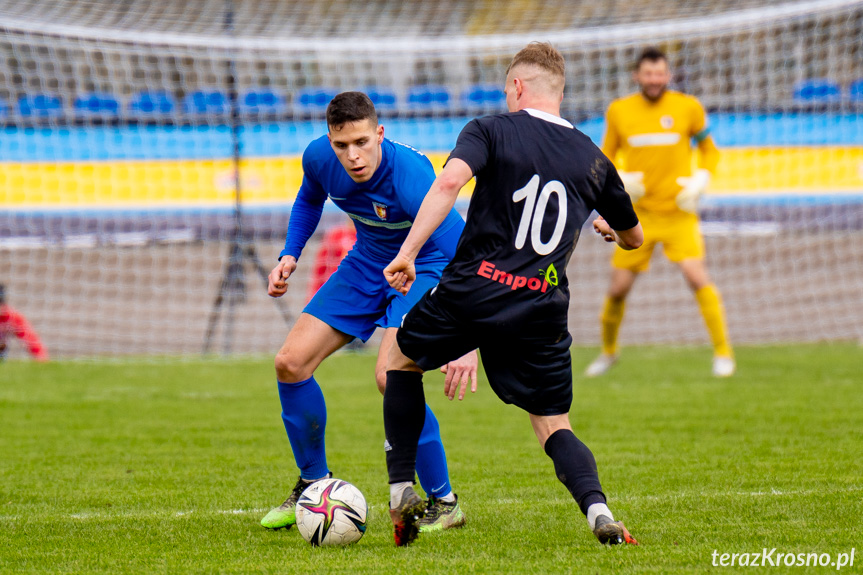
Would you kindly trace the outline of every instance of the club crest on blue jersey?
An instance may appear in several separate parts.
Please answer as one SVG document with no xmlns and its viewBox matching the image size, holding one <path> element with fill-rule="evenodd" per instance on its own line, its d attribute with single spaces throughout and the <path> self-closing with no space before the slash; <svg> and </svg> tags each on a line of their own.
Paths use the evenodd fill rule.
<svg viewBox="0 0 863 575">
<path fill-rule="evenodd" d="M 386 221 L 388 214 L 388 206 L 384 204 L 377 202 L 373 202 L 373 206 L 376 214 L 380 219 Z"/>
</svg>

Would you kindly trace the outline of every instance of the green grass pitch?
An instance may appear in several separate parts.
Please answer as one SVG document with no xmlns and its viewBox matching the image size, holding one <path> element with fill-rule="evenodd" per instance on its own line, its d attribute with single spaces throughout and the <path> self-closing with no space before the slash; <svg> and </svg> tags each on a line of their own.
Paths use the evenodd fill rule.
<svg viewBox="0 0 863 575">
<path fill-rule="evenodd" d="M 726 381 L 709 376 L 709 350 L 697 348 L 631 347 L 609 376 L 591 381 L 576 376 L 572 420 L 576 433 L 594 451 L 611 507 L 642 545 L 604 548 L 595 541 L 565 488 L 554 477 L 551 461 L 538 447 L 525 413 L 500 402 L 482 379 L 478 393 L 460 403 L 445 400 L 440 375 L 427 377 L 425 394 L 440 420 L 453 484 L 469 520 L 464 529 L 422 537 L 410 548 L 394 548 L 388 515 L 381 400 L 373 381 L 374 356 L 342 355 L 331 358 L 317 372 L 329 406 L 327 438 L 330 468 L 363 491 L 371 506 L 368 532 L 358 544 L 344 548 L 311 548 L 295 530 L 267 532 L 258 523 L 263 514 L 286 497 L 297 476 L 281 420 L 271 360 L 111 363 L 0 363 L 0 572 L 135 573 L 599 573 L 697 573 L 713 570 L 711 553 L 753 553 L 776 547 L 778 553 L 848 553 L 858 546 L 863 505 L 863 352 L 854 343 L 738 348 L 739 375 Z M 573 349 L 575 373 L 579 374 L 596 350 Z M 805 569 L 780 567 L 768 571 L 833 572 L 835 566 Z M 860 571 L 863 549 L 856 549 L 855 564 L 846 571 Z"/>
</svg>

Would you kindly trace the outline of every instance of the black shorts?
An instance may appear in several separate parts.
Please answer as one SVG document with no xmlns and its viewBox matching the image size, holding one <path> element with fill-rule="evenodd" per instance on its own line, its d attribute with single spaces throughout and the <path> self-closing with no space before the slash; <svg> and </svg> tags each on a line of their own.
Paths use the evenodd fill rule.
<svg viewBox="0 0 863 575">
<path fill-rule="evenodd" d="M 513 313 L 507 313 L 505 321 L 496 322 L 494 317 L 480 320 L 464 320 L 466 315 L 435 296 L 435 290 L 430 290 L 406 315 L 397 334 L 397 341 L 402 353 L 415 362 L 424 371 L 435 369 L 475 349 L 479 349 L 487 377 L 493 390 L 504 402 L 515 405 L 534 415 L 556 415 L 568 413 L 572 402 L 572 373 L 570 347 L 572 339 L 566 328 L 548 329 L 548 323 L 543 326 L 530 325 L 526 318 L 524 330 L 513 330 Z"/>
</svg>

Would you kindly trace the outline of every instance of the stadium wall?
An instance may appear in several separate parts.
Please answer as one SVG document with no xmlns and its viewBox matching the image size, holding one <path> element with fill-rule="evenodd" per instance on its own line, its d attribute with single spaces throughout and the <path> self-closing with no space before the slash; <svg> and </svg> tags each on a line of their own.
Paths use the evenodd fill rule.
<svg viewBox="0 0 863 575">
<path fill-rule="evenodd" d="M 0 140 L 0 206 L 13 211 L 161 208 L 228 208 L 234 203 L 231 133 L 225 126 L 109 126 L 54 128 L 23 128 L 9 126 Z M 722 114 L 712 117 L 714 137 L 722 150 L 721 165 L 711 187 L 710 195 L 863 194 L 863 116 L 851 114 L 822 114 L 764 115 Z M 256 124 L 241 129 L 243 203 L 251 206 L 280 206 L 293 201 L 302 179 L 301 154 L 307 144 L 327 130 L 321 122 Z M 438 170 L 468 118 L 437 119 L 385 121 L 386 136 L 425 150 Z M 600 118 L 578 125 L 596 142 L 600 142 L 605 125 Z"/>
</svg>

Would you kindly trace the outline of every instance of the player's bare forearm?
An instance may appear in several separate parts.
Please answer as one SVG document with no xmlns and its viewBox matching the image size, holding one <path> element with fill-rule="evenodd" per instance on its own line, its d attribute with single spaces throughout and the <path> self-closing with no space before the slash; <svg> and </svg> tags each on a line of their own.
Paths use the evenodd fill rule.
<svg viewBox="0 0 863 575">
<path fill-rule="evenodd" d="M 452 158 L 447 164 L 441 174 L 436 178 L 422 203 L 408 235 L 395 258 L 384 270 L 384 275 L 390 286 L 403 294 L 407 293 L 415 278 L 414 262 L 418 253 L 452 209 L 459 191 L 472 177 L 472 172 L 464 161 Z"/>
<path fill-rule="evenodd" d="M 412 225 L 411 229 L 400 250 L 399 255 L 410 261 L 414 260 L 419 252 L 437 228 L 442 223 L 453 207 L 459 191 L 473 176 L 472 171 L 465 162 L 459 159 L 454 158 L 449 161 L 440 175 L 436 178 L 424 200 Z"/>
<path fill-rule="evenodd" d="M 605 219 L 601 215 L 593 221 L 593 227 L 596 233 L 601 235 L 604 240 L 609 243 L 613 242 L 625 250 L 630 250 L 635 249 L 641 246 L 643 242 L 643 231 L 640 223 L 633 227 L 627 230 L 616 230 L 612 229 Z"/>
<path fill-rule="evenodd" d="M 625 230 L 614 230 L 617 237 L 617 244 L 622 248 L 626 250 L 636 249 L 643 244 L 644 238 L 642 227 L 640 223 L 632 228 Z"/>
</svg>

